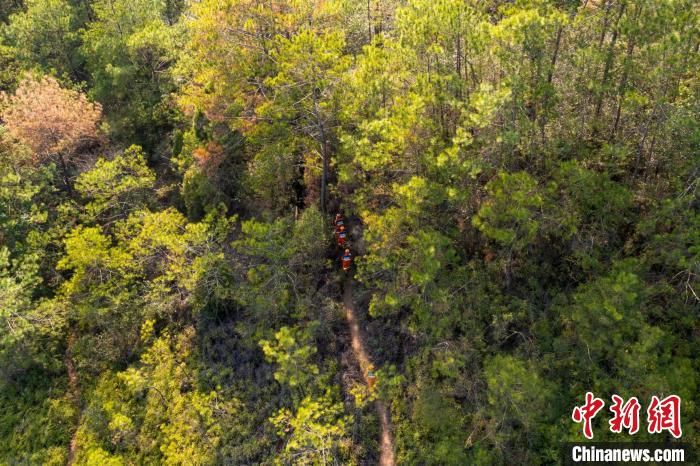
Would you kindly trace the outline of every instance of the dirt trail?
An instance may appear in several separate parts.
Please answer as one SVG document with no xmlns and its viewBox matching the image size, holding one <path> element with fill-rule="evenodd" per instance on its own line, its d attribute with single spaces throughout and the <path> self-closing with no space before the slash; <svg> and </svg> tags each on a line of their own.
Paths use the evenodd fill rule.
<svg viewBox="0 0 700 466">
<path fill-rule="evenodd" d="M 67 370 L 69 382 L 69 389 L 71 397 L 75 406 L 80 407 L 81 399 L 79 377 L 72 356 L 72 350 L 75 339 L 75 334 L 72 330 L 68 338 L 68 342 L 65 354 L 64 355 L 64 361 Z M 77 444 L 78 440 L 77 435 L 78 430 L 77 427 L 70 440 L 67 462 L 66 461 L 67 466 L 71 466 L 73 463 L 77 449 Z"/>
<path fill-rule="evenodd" d="M 349 278 L 344 287 L 344 305 L 351 337 L 351 345 L 356 358 L 360 366 L 361 372 L 366 384 L 368 384 L 367 375 L 367 370 L 371 362 L 370 356 L 367 352 L 359 323 L 356 316 L 354 303 L 353 282 L 352 278 Z M 381 400 L 377 399 L 375 404 L 380 424 L 380 466 L 395 466 L 394 451 L 394 445 L 391 428 L 389 413 L 385 405 Z"/>
</svg>

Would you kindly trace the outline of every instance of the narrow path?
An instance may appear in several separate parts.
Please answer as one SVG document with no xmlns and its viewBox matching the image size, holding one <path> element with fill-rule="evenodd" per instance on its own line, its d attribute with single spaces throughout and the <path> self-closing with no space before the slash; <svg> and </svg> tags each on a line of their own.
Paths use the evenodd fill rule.
<svg viewBox="0 0 700 466">
<path fill-rule="evenodd" d="M 366 384 L 368 384 L 367 375 L 367 369 L 372 362 L 366 349 L 355 311 L 353 287 L 353 279 L 349 277 L 345 284 L 343 301 L 351 337 L 351 345 L 355 356 L 360 366 L 360 370 Z M 394 451 L 394 445 L 391 428 L 389 413 L 384 403 L 380 399 L 376 399 L 375 404 L 380 424 L 380 466 L 395 466 Z"/>
<path fill-rule="evenodd" d="M 66 366 L 69 382 L 69 389 L 72 400 L 75 406 L 80 410 L 81 395 L 80 390 L 79 378 L 72 355 L 72 350 L 75 339 L 75 334 L 72 330 L 68 338 L 67 347 L 64 356 L 64 362 Z M 77 427 L 71 438 L 69 445 L 69 448 L 66 465 L 70 466 L 73 464 L 77 450 L 78 435 L 78 431 Z"/>
</svg>

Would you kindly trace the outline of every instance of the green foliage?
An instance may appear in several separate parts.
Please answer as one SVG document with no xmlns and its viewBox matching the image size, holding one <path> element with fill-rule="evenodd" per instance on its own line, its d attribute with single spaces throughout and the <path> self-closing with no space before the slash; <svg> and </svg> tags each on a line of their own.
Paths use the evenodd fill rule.
<svg viewBox="0 0 700 466">
<path fill-rule="evenodd" d="M 287 327 L 282 327 L 275 335 L 275 342 L 261 340 L 260 345 L 268 361 L 276 363 L 278 367 L 275 373 L 275 380 L 282 384 L 287 384 L 293 388 L 299 387 L 303 393 L 320 373 L 317 366 L 308 362 L 316 352 L 313 347 L 309 345 L 310 336 L 308 332 L 302 329 L 293 330 Z"/>
<path fill-rule="evenodd" d="M 285 464 L 292 462 L 303 464 L 321 465 L 336 462 L 347 449 L 348 440 L 345 426 L 350 422 L 349 416 L 344 416 L 342 404 L 334 402 L 326 396 L 317 399 L 306 397 L 301 402 L 297 410 L 293 413 L 288 410 L 281 410 L 272 421 L 282 435 L 288 436 L 284 454 L 278 458 L 277 464 Z"/>
<path fill-rule="evenodd" d="M 416 451 L 416 458 L 411 460 L 421 463 L 439 465 L 450 465 L 465 464 L 466 460 L 463 435 L 459 410 L 434 387 L 422 387 L 415 402 L 413 413 L 413 418 L 416 423 L 416 437 L 422 441 L 434 446 L 430 451 Z"/>
<path fill-rule="evenodd" d="M 0 324 L 3 330 L 0 340 L 0 352 L 4 353 L 15 344 L 29 338 L 36 322 L 41 321 L 41 317 L 33 307 L 33 290 L 40 285 L 41 279 L 38 275 L 38 262 L 36 256 L 24 256 L 22 260 L 16 259 L 10 263 L 9 250 L 3 246 L 0 250 Z"/>
<path fill-rule="evenodd" d="M 216 391 L 206 392 L 197 388 L 189 370 L 188 365 L 193 329 L 184 330 L 178 339 L 165 335 L 155 339 L 143 354 L 139 365 L 113 375 L 109 374 L 100 379 L 96 388 L 89 413 L 80 428 L 80 436 L 86 440 L 78 458 L 78 464 L 88 464 L 98 458 L 120 464 L 131 461 L 177 464 L 192 462 L 199 464 L 216 464 L 216 447 L 222 434 L 222 424 L 234 416 L 237 405 L 237 400 L 221 400 Z M 151 338 L 146 333 L 143 338 Z"/>
<path fill-rule="evenodd" d="M 213 209 L 221 199 L 220 193 L 203 172 L 194 165 L 184 173 L 182 184 L 182 195 L 189 217 L 196 220 L 202 218 L 208 211 Z"/>
<path fill-rule="evenodd" d="M 500 173 L 485 186 L 488 196 L 473 219 L 473 224 L 483 232 L 487 237 L 496 241 L 507 247 L 522 249 L 531 243 L 537 234 L 539 226 L 537 219 L 538 211 L 541 207 L 543 202 L 542 197 L 538 192 L 536 181 L 526 173 L 518 173 L 512 174 Z"/>
<path fill-rule="evenodd" d="M 570 421 L 571 410 L 587 390 L 606 400 L 614 393 L 643 400 L 672 393 L 681 395 L 684 439 L 698 449 L 698 307 L 700 288 L 700 219 L 697 200 L 700 141 L 700 94 L 697 7 L 693 1 L 597 2 L 416 0 L 375 2 L 284 0 L 270 3 L 242 0 L 97 0 L 90 2 L 32 0 L 0 3 L 0 104 L 7 128 L 0 133 L 0 463 L 17 464 L 172 464 L 377 464 L 383 405 L 388 408 L 398 464 L 556 464 L 561 442 L 581 440 L 580 427 Z M 337 210 L 346 214 L 355 266 L 347 275 L 339 272 L 330 216 Z M 75 91 L 92 96 L 92 115 L 34 103 Z M 343 299 L 352 301 L 367 357 L 349 344 Z M 600 416 L 595 426 L 597 440 L 619 441 Z M 363 373 L 372 359 L 378 379 L 374 389 L 367 390 Z M 49 77 L 16 88 L 24 71 Z M 646 433 L 643 424 L 638 440 L 659 441 L 664 437 Z M 100 103 L 107 123 L 98 130 Z"/>
<path fill-rule="evenodd" d="M 42 304 L 41 299 L 48 291 L 47 269 L 53 262 L 53 257 L 46 250 L 50 236 L 49 232 L 56 220 L 56 197 L 51 185 L 53 171 L 51 167 L 33 170 L 21 163 L 28 155 L 23 148 L 9 142 L 4 132 L 0 136 L 0 234 L 0 335 L 0 372 L 7 380 L 20 376 L 36 365 L 51 368 L 55 359 L 51 352 L 55 343 L 53 339 L 64 326 L 64 315 Z M 13 166 L 11 161 L 21 162 Z"/>
<path fill-rule="evenodd" d="M 76 190 L 84 197 L 89 200 L 84 207 L 91 219 L 99 219 L 107 223 L 126 216 L 128 212 L 148 206 L 153 195 L 155 180 L 155 173 L 147 167 L 143 152 L 139 146 L 131 146 L 123 154 L 119 154 L 112 160 L 99 159 L 92 170 L 81 174 L 77 179 L 75 185 Z"/>
<path fill-rule="evenodd" d="M 280 218 L 271 223 L 261 222 L 254 220 L 244 221 L 241 226 L 242 233 L 241 238 L 233 242 L 233 246 L 245 256 L 240 272 L 243 276 L 242 286 L 236 298 L 256 314 L 256 320 L 269 326 L 271 322 L 280 323 L 290 316 L 298 318 L 309 317 L 318 317 L 326 304 L 317 295 L 314 286 L 316 278 L 324 269 L 326 244 L 323 240 L 328 234 L 326 225 L 318 209 L 312 207 L 304 211 L 297 222 L 292 223 L 289 219 Z"/>
<path fill-rule="evenodd" d="M 530 366 L 516 358 L 498 355 L 485 363 L 485 376 L 488 386 L 488 401 L 494 417 L 503 415 L 502 410 L 507 410 L 509 422 L 515 424 L 519 424 L 527 431 L 534 430 L 539 424 L 548 420 L 548 399 L 551 395 L 546 384 Z"/>
<path fill-rule="evenodd" d="M 26 251 L 26 240 L 41 229 L 48 221 L 49 215 L 45 201 L 46 196 L 53 194 L 50 185 L 52 178 L 52 171 L 51 167 L 34 171 L 22 167 L 21 160 L 28 158 L 27 149 L 8 143 L 6 133 L 0 131 L 0 224 L 1 228 L 0 239 L 12 252 L 15 257 Z M 17 161 L 16 165 L 11 162 Z"/>
<path fill-rule="evenodd" d="M 79 66 L 76 50 L 79 44 L 79 40 L 77 32 L 78 21 L 75 10 L 70 2 L 63 0 L 30 0 L 25 3 L 26 10 L 12 14 L 9 19 L 7 34 L 16 52 L 16 56 L 24 66 L 29 69 L 37 67 L 43 71 L 67 77 L 73 74 Z"/>
<path fill-rule="evenodd" d="M 23 385 L 2 384 L 0 390 L 0 400 L 2 404 L 0 411 L 0 436 L 3 440 L 0 444 L 0 461 L 9 464 L 17 462 L 58 465 L 66 463 L 66 446 L 70 440 L 71 426 L 75 411 L 65 393 L 65 386 L 59 378 L 48 377 L 40 371 L 32 371 L 23 380 Z"/>
<path fill-rule="evenodd" d="M 139 144 L 149 150 L 156 148 L 159 133 L 170 125 L 170 117 L 162 97 L 174 88 L 167 73 L 168 67 L 176 57 L 178 34 L 172 22 L 177 18 L 168 15 L 176 15 L 172 5 L 160 0 L 126 1 L 98 0 L 91 5 L 96 19 L 88 24 L 82 33 L 82 43 L 81 51 L 92 79 L 92 94 L 96 100 L 100 101 L 108 114 L 113 135 L 121 140 Z"/>
</svg>

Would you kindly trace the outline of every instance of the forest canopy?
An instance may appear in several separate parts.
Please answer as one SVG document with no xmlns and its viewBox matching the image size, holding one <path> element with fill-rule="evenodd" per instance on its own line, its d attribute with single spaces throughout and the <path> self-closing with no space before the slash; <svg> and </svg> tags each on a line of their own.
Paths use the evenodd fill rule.
<svg viewBox="0 0 700 466">
<path fill-rule="evenodd" d="M 156 464 L 456 464 L 493 465 L 558 463 L 561 443 L 586 440 L 572 413 L 590 391 L 607 402 L 591 426 L 598 441 L 631 441 L 608 428 L 612 395 L 641 401 L 639 441 L 668 441 L 673 436 L 646 430 L 646 409 L 653 397 L 680 396 L 683 440 L 700 453 L 700 202 L 700 10 L 693 0 L 367 0 L 83 0 L 4 0 L 0 2 L 0 464 L 99 465 Z"/>
</svg>

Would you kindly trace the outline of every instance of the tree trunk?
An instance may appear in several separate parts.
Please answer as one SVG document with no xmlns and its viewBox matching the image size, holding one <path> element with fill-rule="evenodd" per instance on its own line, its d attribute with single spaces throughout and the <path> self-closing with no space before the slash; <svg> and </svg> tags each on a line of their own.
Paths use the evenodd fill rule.
<svg viewBox="0 0 700 466">
<path fill-rule="evenodd" d="M 322 213 L 326 214 L 327 202 L 327 193 L 328 175 L 329 169 L 328 152 L 328 143 L 325 137 L 325 131 L 322 131 L 322 151 L 323 165 L 321 185 L 321 194 L 320 199 L 321 209 Z"/>
<path fill-rule="evenodd" d="M 550 64 L 550 68 L 548 72 L 547 83 L 550 84 L 552 83 L 555 68 L 558 57 L 559 49 L 560 49 L 561 39 L 563 31 L 563 24 L 558 27 L 555 43 L 555 46 L 551 60 Z"/>
<path fill-rule="evenodd" d="M 609 15 L 612 5 L 612 0 L 606 0 L 604 4 L 605 6 L 605 10 L 603 26 L 599 40 L 598 46 L 599 50 L 602 47 L 606 33 L 607 35 L 607 31 L 609 24 Z"/>
<path fill-rule="evenodd" d="M 619 34 L 619 23 L 626 7 L 626 3 L 622 2 L 620 5 L 619 11 L 616 19 L 612 37 L 605 62 L 601 84 L 601 88 L 596 99 L 596 107 L 593 122 L 593 129 L 595 134 L 597 131 L 597 127 L 601 112 L 605 93 L 605 87 L 609 78 L 610 70 L 613 62 L 614 54 L 614 50 Z"/>
<path fill-rule="evenodd" d="M 560 25 L 557 30 L 554 48 L 547 76 L 547 83 L 548 87 L 544 99 L 542 106 L 542 109 L 539 121 L 540 125 L 541 141 L 542 147 L 546 146 L 546 135 L 545 131 L 546 123 L 546 114 L 548 110 L 549 102 L 549 88 L 553 80 L 554 72 L 560 48 L 563 29 L 563 25 Z"/>
<path fill-rule="evenodd" d="M 618 89 L 618 100 L 613 127 L 610 136 L 611 142 L 614 138 L 618 128 L 621 116 L 621 110 L 629 74 L 629 68 L 631 57 L 634 51 L 635 45 L 635 37 L 633 33 L 628 40 L 627 48 L 623 65 L 623 72 Z M 635 7 L 634 22 L 636 23 L 641 13 L 642 7 L 640 6 Z"/>
<path fill-rule="evenodd" d="M 368 36 L 369 40 L 368 43 L 371 44 L 372 40 L 372 29 L 371 8 L 371 0 L 367 0 L 367 12 L 368 32 Z"/>
<path fill-rule="evenodd" d="M 71 198 L 73 195 L 73 187 L 70 178 L 69 168 L 64 156 L 60 151 L 57 155 L 59 162 L 62 177 L 68 193 Z"/>
<path fill-rule="evenodd" d="M 462 56 L 461 37 L 461 33 L 458 31 L 456 38 L 456 59 L 455 66 L 458 77 L 458 81 L 457 96 L 458 100 L 462 100 L 462 84 L 463 86 L 462 77 Z"/>
<path fill-rule="evenodd" d="M 634 39 L 630 39 L 627 50 L 623 73 L 618 90 L 618 100 L 613 127 L 610 137 L 611 142 L 614 138 L 618 128 L 621 116 L 621 110 L 628 78 L 628 72 L 629 60 L 634 50 L 635 44 Z"/>
</svg>

